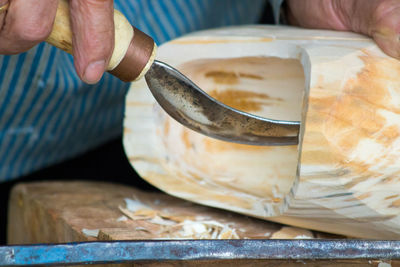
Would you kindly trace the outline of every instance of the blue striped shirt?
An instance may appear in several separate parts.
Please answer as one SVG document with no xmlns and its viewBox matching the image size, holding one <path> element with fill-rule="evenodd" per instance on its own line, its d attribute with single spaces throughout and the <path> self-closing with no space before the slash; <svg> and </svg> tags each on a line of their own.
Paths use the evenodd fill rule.
<svg viewBox="0 0 400 267">
<path fill-rule="evenodd" d="M 124 106 L 124 98 L 129 85 L 106 73 L 98 84 L 88 85 L 81 82 L 74 70 L 73 57 L 43 42 L 26 53 L 10 56 L 0 56 L 0 181 L 6 181 L 26 174 L 77 155 L 120 135 L 121 135 Z M 123 12 L 133 25 L 150 35 L 158 45 L 188 32 L 203 29 L 231 25 L 256 23 L 262 11 L 264 0 L 245 1 L 239 0 L 121 0 L 114 3 L 115 8 Z"/>
</svg>

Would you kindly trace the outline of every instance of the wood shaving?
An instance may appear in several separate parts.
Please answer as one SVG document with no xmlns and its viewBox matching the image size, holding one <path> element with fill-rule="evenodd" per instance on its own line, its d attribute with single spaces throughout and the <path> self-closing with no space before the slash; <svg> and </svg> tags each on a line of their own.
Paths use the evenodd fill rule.
<svg viewBox="0 0 400 267">
<path fill-rule="evenodd" d="M 97 237 L 99 233 L 99 229 L 89 229 L 83 228 L 82 231 L 83 234 L 87 236 L 93 237 Z"/>
<path fill-rule="evenodd" d="M 236 230 L 231 228 L 227 225 L 213 220 L 205 221 L 193 221 L 187 220 L 177 225 L 180 226 L 180 230 L 174 233 L 171 237 L 193 238 L 196 239 L 240 239 L 236 232 Z"/>
<path fill-rule="evenodd" d="M 136 232 L 137 231 L 141 231 L 150 233 L 150 231 L 144 227 L 135 227 Z"/>
<path fill-rule="evenodd" d="M 224 224 L 214 220 L 203 220 L 206 219 L 200 216 L 174 215 L 169 214 L 164 211 L 152 209 L 151 207 L 139 201 L 140 200 L 125 199 L 126 204 L 126 208 L 119 207 L 120 211 L 131 220 L 143 220 L 161 227 L 161 231 L 157 233 L 158 239 L 236 239 L 240 238 L 235 229 L 231 228 L 231 224 L 227 223 Z M 152 232 L 144 227 L 136 227 L 134 230 Z"/>
<path fill-rule="evenodd" d="M 313 233 L 310 231 L 305 229 L 294 227 L 285 227 L 287 226 L 283 227 L 278 231 L 272 234 L 271 239 L 313 239 L 314 237 Z"/>
<path fill-rule="evenodd" d="M 155 216 L 155 217 L 149 220 L 149 222 L 152 222 L 150 223 L 166 226 L 172 226 L 177 224 L 176 222 L 171 220 L 165 219 L 163 219 L 163 218 L 159 216 Z"/>
<path fill-rule="evenodd" d="M 138 216 L 136 212 L 133 212 L 127 209 L 120 206 L 119 209 L 124 215 L 133 220 L 147 220 L 153 218 L 153 216 L 143 216 L 143 214 L 139 212 L 139 214 Z"/>
<path fill-rule="evenodd" d="M 135 211 L 141 210 L 152 209 L 147 205 L 146 205 L 140 201 L 136 199 L 133 199 L 125 198 L 126 205 L 126 209 L 132 212 L 137 212 Z"/>
<path fill-rule="evenodd" d="M 117 222 L 125 221 L 129 219 L 124 215 L 120 216 L 117 220 Z"/>
</svg>

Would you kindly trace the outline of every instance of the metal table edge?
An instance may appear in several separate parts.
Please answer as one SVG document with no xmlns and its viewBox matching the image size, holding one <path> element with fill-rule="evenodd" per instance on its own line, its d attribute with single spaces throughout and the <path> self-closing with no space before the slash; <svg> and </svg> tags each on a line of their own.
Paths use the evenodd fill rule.
<svg viewBox="0 0 400 267">
<path fill-rule="evenodd" d="M 147 261 L 214 260 L 230 260 L 234 259 L 257 260 L 348 260 L 356 259 L 373 260 L 400 260 L 400 241 L 390 240 L 365 240 L 351 239 L 339 240 L 311 239 L 287 240 L 240 239 L 236 240 L 146 240 L 124 241 L 104 241 L 50 244 L 14 245 L 0 247 L 0 266 L 61 265 L 112 263 Z"/>
</svg>

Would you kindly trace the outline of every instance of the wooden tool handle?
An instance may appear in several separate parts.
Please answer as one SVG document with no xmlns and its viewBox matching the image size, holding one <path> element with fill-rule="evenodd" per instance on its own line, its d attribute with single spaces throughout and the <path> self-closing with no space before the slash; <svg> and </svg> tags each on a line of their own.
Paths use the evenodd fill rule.
<svg viewBox="0 0 400 267">
<path fill-rule="evenodd" d="M 145 74 L 153 62 L 155 57 L 156 46 L 152 38 L 132 26 L 122 13 L 114 9 L 115 41 L 114 50 L 107 69 L 111 73 L 122 80 L 127 82 L 139 79 Z M 46 41 L 51 44 L 71 54 L 72 54 L 72 35 L 69 12 L 69 5 L 67 0 L 60 0 L 52 32 Z"/>
</svg>

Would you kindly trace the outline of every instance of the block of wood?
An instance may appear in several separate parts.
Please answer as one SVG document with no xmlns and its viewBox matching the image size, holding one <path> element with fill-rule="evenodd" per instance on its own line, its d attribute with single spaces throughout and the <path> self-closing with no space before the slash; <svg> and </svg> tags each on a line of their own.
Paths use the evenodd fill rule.
<svg viewBox="0 0 400 267">
<path fill-rule="evenodd" d="M 160 193 L 144 192 L 129 186 L 109 183 L 97 182 L 73 181 L 75 182 L 44 182 L 22 183 L 15 186 L 12 191 L 9 204 L 8 244 L 44 243 L 55 243 L 79 241 L 111 240 L 154 239 L 199 239 L 272 238 L 310 238 L 319 237 L 323 234 L 295 228 L 288 229 L 279 224 L 252 218 L 222 210 L 203 206 Z"/>
<path fill-rule="evenodd" d="M 165 43 L 159 47 L 157 57 L 180 71 L 212 97 L 236 109 L 266 118 L 301 122 L 298 145 L 276 146 L 253 146 L 230 143 L 204 136 L 177 123 L 157 104 L 144 80 L 132 83 L 127 95 L 124 125 L 124 147 L 131 164 L 142 178 L 169 194 L 195 202 L 289 225 L 361 238 L 384 239 L 400 239 L 400 119 L 399 114 L 400 92 L 400 61 L 385 55 L 370 38 L 353 33 L 303 29 L 292 27 L 249 25 L 196 32 Z"/>
</svg>

